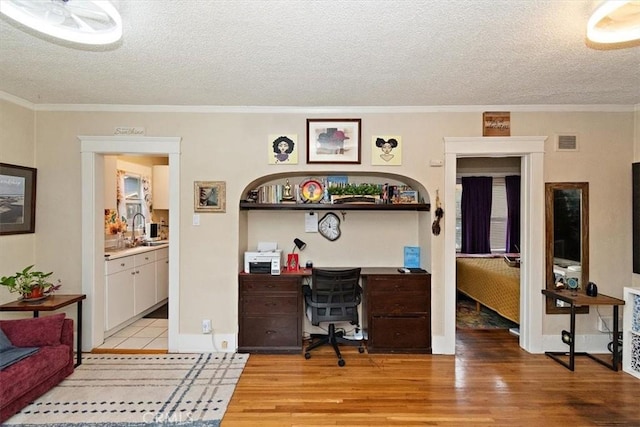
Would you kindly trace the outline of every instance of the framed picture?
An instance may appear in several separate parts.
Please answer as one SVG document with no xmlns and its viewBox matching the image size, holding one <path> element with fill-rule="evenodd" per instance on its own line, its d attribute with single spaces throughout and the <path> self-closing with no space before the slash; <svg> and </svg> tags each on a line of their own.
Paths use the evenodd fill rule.
<svg viewBox="0 0 640 427">
<path fill-rule="evenodd" d="M 194 181 L 194 212 L 213 212 L 224 213 L 226 208 L 226 186 L 224 181 Z"/>
<path fill-rule="evenodd" d="M 510 136 L 510 112 L 483 112 L 483 136 Z"/>
<path fill-rule="evenodd" d="M 372 137 L 371 149 L 372 155 L 372 160 L 371 158 L 372 165 L 402 165 L 402 149 L 401 136 L 395 135 L 377 135 Z"/>
<path fill-rule="evenodd" d="M 328 163 L 361 164 L 361 119 L 307 119 L 307 163 Z"/>
<path fill-rule="evenodd" d="M 33 168 L 1 163 L 0 164 L 0 235 L 31 233 L 35 233 L 35 220 L 36 184 L 37 170 Z"/>
<path fill-rule="evenodd" d="M 280 134 L 273 134 L 268 136 L 268 164 L 298 164 L 298 148 L 297 135 L 293 134 L 286 135 Z"/>
<path fill-rule="evenodd" d="M 414 190 L 400 190 L 399 193 L 398 201 L 397 203 L 403 204 L 418 203 L 418 192 Z"/>
</svg>

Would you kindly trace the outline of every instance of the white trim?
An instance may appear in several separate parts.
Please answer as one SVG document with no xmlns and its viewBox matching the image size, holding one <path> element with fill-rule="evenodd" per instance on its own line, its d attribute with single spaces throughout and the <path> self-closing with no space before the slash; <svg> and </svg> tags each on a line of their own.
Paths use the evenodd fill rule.
<svg viewBox="0 0 640 427">
<path fill-rule="evenodd" d="M 5 92 L 1 91 L 0 92 L 0 99 L 3 100 L 13 103 L 17 105 L 34 111 L 36 110 L 36 106 L 35 104 L 23 99 Z"/>
<path fill-rule="evenodd" d="M 169 225 L 171 232 L 169 247 L 169 315 L 168 348 L 170 352 L 179 352 L 179 286 L 180 254 L 179 250 L 180 234 L 180 187 L 179 183 L 180 171 L 180 137 L 140 137 L 118 136 L 77 136 L 81 143 L 82 182 L 82 292 L 88 295 L 88 301 L 84 316 L 87 326 L 83 331 L 83 351 L 89 351 L 103 342 L 105 329 L 104 320 L 104 247 L 103 218 L 101 214 L 103 207 L 103 171 L 105 154 L 169 154 L 169 178 L 170 210 Z"/>
<path fill-rule="evenodd" d="M 182 334 L 179 338 L 179 344 L 180 352 L 187 353 L 196 353 L 217 352 L 234 353 L 237 349 L 236 334 Z M 226 348 L 223 348 L 223 342 L 227 342 Z"/>
<path fill-rule="evenodd" d="M 521 156 L 521 184 L 522 188 L 521 201 L 521 248 L 522 262 L 521 266 L 520 331 L 520 346 L 527 351 L 534 353 L 542 352 L 542 298 L 539 290 L 543 288 L 544 256 L 544 202 L 543 169 L 544 143 L 547 137 L 541 136 L 532 137 L 444 137 L 445 160 L 444 181 L 444 206 L 455 206 L 456 162 L 457 157 L 483 156 L 488 157 Z M 433 354 L 455 354 L 456 294 L 455 237 L 455 221 L 444 221 L 444 303 L 443 336 L 433 336 Z"/>
</svg>

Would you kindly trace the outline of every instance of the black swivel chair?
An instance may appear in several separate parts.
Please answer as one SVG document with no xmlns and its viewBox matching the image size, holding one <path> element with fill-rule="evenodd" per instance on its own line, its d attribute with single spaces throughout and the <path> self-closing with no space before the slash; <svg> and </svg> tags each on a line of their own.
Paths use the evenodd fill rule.
<svg viewBox="0 0 640 427">
<path fill-rule="evenodd" d="M 342 367 L 346 364 L 341 355 L 338 344 L 353 345 L 359 346 L 359 353 L 365 352 L 361 340 L 354 340 L 343 338 L 344 331 L 336 331 L 334 322 L 342 322 L 347 321 L 354 325 L 359 325 L 359 320 L 357 308 L 361 301 L 362 289 L 359 284 L 361 268 L 334 270 L 328 270 L 312 268 L 312 286 L 304 286 L 303 290 L 307 307 L 307 313 L 312 324 L 317 326 L 322 322 L 329 322 L 328 334 L 311 334 L 312 342 L 305 350 L 305 359 L 311 358 L 310 351 L 327 343 L 332 345 L 338 358 L 338 365 Z"/>
</svg>

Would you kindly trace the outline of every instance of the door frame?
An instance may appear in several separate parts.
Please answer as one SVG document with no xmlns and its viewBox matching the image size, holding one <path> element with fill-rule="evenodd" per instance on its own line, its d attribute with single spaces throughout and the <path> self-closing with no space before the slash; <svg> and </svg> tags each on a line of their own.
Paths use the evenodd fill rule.
<svg viewBox="0 0 640 427">
<path fill-rule="evenodd" d="M 540 292 L 544 287 L 545 244 L 544 239 L 544 146 L 547 136 L 523 136 L 519 137 L 444 137 L 445 166 L 444 175 L 444 206 L 454 207 L 458 157 L 521 157 L 521 257 L 520 280 L 520 331 L 519 346 L 530 353 L 542 353 L 542 334 L 543 298 Z M 443 354 L 455 354 L 456 328 L 456 273 L 455 220 L 444 221 L 444 334 L 442 344 Z"/>
<path fill-rule="evenodd" d="M 81 144 L 82 216 L 82 292 L 87 295 L 87 302 L 84 306 L 83 351 L 90 351 L 104 342 L 104 319 L 105 281 L 104 244 L 104 155 L 136 154 L 151 155 L 169 155 L 169 227 L 171 234 L 169 245 L 169 305 L 168 352 L 177 352 L 179 337 L 179 288 L 180 254 L 179 250 L 180 232 L 180 180 L 180 149 L 181 137 L 107 136 L 77 136 Z"/>
</svg>

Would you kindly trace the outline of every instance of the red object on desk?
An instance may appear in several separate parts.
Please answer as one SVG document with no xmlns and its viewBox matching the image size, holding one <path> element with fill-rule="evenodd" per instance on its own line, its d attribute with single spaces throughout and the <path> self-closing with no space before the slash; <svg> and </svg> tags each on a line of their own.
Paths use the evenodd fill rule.
<svg viewBox="0 0 640 427">
<path fill-rule="evenodd" d="M 299 255 L 294 253 L 291 253 L 287 255 L 287 271 L 291 272 L 300 270 L 299 269 Z"/>
</svg>

